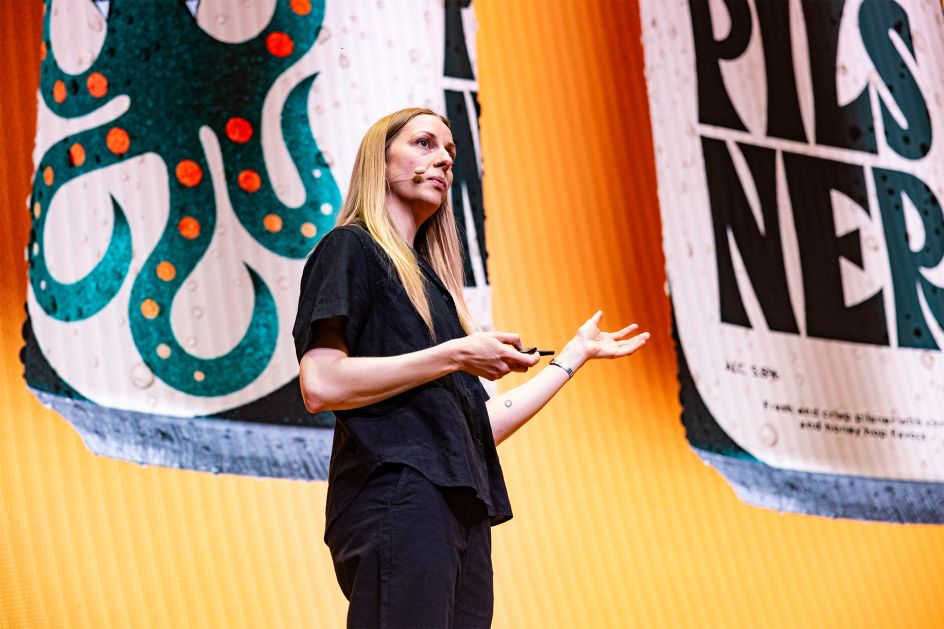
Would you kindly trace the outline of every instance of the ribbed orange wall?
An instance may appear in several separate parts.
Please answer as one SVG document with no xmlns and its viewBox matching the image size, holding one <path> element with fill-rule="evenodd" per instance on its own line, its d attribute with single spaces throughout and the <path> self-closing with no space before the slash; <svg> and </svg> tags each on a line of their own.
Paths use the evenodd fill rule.
<svg viewBox="0 0 944 629">
<path fill-rule="evenodd" d="M 637 6 L 630 1 L 476 1 L 489 240 L 497 327 L 519 331 L 527 342 L 560 349 L 576 326 L 600 307 L 610 329 L 635 319 L 654 334 L 646 350 L 629 360 L 589 364 L 535 420 L 500 448 L 517 517 L 495 531 L 496 627 L 944 627 L 944 605 L 939 594 L 944 575 L 944 528 L 831 521 L 764 511 L 739 504 L 726 484 L 688 450 L 680 423 L 664 276 Z M 322 542 L 324 485 L 212 475 L 138 466 L 93 456 L 65 421 L 43 408 L 25 391 L 18 356 L 25 290 L 26 196 L 29 190 L 40 28 L 39 4 L 0 2 L 0 54 L 7 88 L 0 92 L 0 128 L 5 152 L 0 179 L 4 208 L 0 336 L 0 628 L 139 628 L 334 627 L 342 625 L 345 609 Z M 501 383 L 502 390 L 525 378 L 514 374 Z"/>
</svg>

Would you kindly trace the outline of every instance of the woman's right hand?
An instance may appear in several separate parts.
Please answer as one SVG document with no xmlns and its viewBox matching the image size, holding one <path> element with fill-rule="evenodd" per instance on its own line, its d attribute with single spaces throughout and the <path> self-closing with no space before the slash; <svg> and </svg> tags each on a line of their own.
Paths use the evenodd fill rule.
<svg viewBox="0 0 944 629">
<path fill-rule="evenodd" d="M 476 333 L 449 341 L 448 343 L 458 365 L 458 369 L 492 381 L 499 379 L 512 371 L 525 372 L 539 362 L 540 356 L 535 352 L 531 354 L 522 353 L 516 348 L 520 346 L 520 338 L 518 334 L 498 331 Z"/>
</svg>

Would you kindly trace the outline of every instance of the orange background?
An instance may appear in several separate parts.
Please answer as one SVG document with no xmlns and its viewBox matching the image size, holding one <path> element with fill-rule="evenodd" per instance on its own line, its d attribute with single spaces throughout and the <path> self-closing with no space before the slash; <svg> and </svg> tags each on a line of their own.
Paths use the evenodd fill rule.
<svg viewBox="0 0 944 629">
<path fill-rule="evenodd" d="M 519 331 L 527 341 L 560 349 L 580 323 L 599 307 L 610 330 L 636 319 L 654 334 L 645 350 L 628 360 L 588 364 L 541 414 L 499 449 L 517 517 L 494 531 L 497 627 L 944 626 L 944 528 L 826 520 L 761 510 L 741 504 L 721 477 L 701 464 L 685 443 L 679 408 L 665 279 L 637 5 L 630 1 L 476 0 L 489 252 L 496 327 Z M 0 129 L 6 154 L 0 179 L 6 218 L 1 222 L 3 279 L 0 304 L 0 628 L 141 628 L 341 627 L 346 609 L 322 542 L 325 483 L 267 480 L 144 467 L 91 455 L 67 421 L 40 406 L 25 388 L 18 356 L 26 282 L 23 252 L 30 227 L 24 201 L 29 191 L 41 29 L 39 2 L 0 2 L 0 62 L 7 87 L 0 92 Z M 499 384 L 503 391 L 525 378 L 514 373 Z"/>
</svg>

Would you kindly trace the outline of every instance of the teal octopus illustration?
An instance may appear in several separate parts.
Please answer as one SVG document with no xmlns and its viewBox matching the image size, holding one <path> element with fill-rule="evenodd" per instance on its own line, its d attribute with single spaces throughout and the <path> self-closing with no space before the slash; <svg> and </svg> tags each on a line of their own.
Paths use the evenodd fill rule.
<svg viewBox="0 0 944 629">
<path fill-rule="evenodd" d="M 100 53 L 90 68 L 75 76 L 59 68 L 49 36 L 53 0 L 45 14 L 40 95 L 52 112 L 67 119 L 86 115 L 121 95 L 131 98 L 128 110 L 108 124 L 66 137 L 49 148 L 38 163 L 31 196 L 32 227 L 29 254 L 30 283 L 39 306 L 51 317 L 68 323 L 94 316 L 115 297 L 131 270 L 133 238 L 124 208 L 112 197 L 113 225 L 110 241 L 100 261 L 83 277 L 72 283 L 61 283 L 49 274 L 43 247 L 48 207 L 59 189 L 70 181 L 106 167 L 147 154 L 158 154 L 168 169 L 170 207 L 167 223 L 132 284 L 127 315 L 135 347 L 154 375 L 176 389 L 195 396 L 218 396 L 239 390 L 256 379 L 272 358 L 278 335 L 278 316 L 272 294 L 258 273 L 246 263 L 254 294 L 252 316 L 245 334 L 231 351 L 214 359 L 201 358 L 188 353 L 175 338 L 170 317 L 173 300 L 209 248 L 218 216 L 209 168 L 197 133 L 206 126 L 219 138 L 229 199 L 241 225 L 266 249 L 290 259 L 302 259 L 334 224 L 341 197 L 327 162 L 312 136 L 306 101 L 316 75 L 303 79 L 288 95 L 279 120 L 285 141 L 305 189 L 305 202 L 298 208 L 287 207 L 277 198 L 264 164 L 261 137 L 263 103 L 274 81 L 315 43 L 324 17 L 324 0 L 279 1 L 269 24 L 254 39 L 234 44 L 219 41 L 201 29 L 187 4 L 179 0 L 112 0 L 107 11 L 107 33 Z"/>
</svg>

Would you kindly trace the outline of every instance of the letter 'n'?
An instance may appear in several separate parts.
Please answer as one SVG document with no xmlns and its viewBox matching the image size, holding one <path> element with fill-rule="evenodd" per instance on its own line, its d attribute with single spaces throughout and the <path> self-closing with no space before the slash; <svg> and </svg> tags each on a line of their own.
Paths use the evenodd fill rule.
<svg viewBox="0 0 944 629">
<path fill-rule="evenodd" d="M 753 214 L 728 149 L 723 141 L 709 138 L 701 138 L 712 216 L 719 286 L 720 313 L 722 322 L 747 327 L 751 327 L 738 287 L 733 267 L 728 235 L 731 234 L 746 268 L 747 274 L 768 326 L 772 330 L 797 334 L 798 328 L 789 295 L 783 256 L 776 194 L 775 165 L 775 150 L 741 144 L 737 144 L 749 167 L 759 199 L 764 225 L 763 233 Z"/>
</svg>

